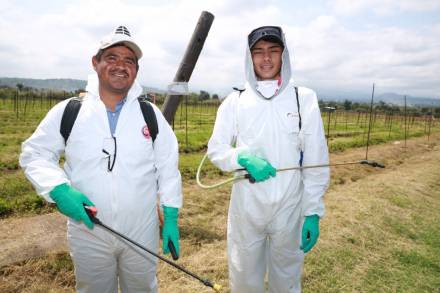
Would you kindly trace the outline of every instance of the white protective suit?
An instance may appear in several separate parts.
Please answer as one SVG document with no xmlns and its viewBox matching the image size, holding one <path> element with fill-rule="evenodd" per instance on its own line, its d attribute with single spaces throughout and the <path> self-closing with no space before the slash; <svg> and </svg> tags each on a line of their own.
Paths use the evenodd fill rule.
<svg viewBox="0 0 440 293">
<path fill-rule="evenodd" d="M 270 292 L 284 293 L 301 291 L 301 275 L 304 253 L 300 250 L 301 232 L 304 216 L 316 214 L 322 217 L 324 213 L 323 197 L 329 182 L 329 168 L 317 168 L 300 171 L 278 172 L 275 177 L 259 183 L 252 184 L 246 179 L 233 184 L 228 220 L 228 257 L 230 284 L 233 293 L 257 293 L 264 292 L 264 278 L 267 270 Z M 237 155 L 245 150 L 268 161 L 277 169 L 298 166 L 300 158 L 300 146 L 304 150 L 303 165 L 328 164 L 328 153 L 321 116 L 315 91 L 299 86 L 299 100 L 302 123 L 301 132 L 299 128 L 299 117 L 294 85 L 290 77 L 290 64 L 288 51 L 286 46 L 282 54 L 281 84 L 278 93 L 271 99 L 264 98 L 256 89 L 257 84 L 249 47 L 246 54 L 246 80 L 245 89 L 241 94 L 234 92 L 227 97 L 219 108 L 212 136 L 208 145 L 208 156 L 214 164 L 224 171 L 231 171 L 242 168 L 237 162 Z"/>
<path fill-rule="evenodd" d="M 97 217 L 108 226 L 154 251 L 158 251 L 159 233 L 159 224 L 156 206 L 158 195 L 163 206 L 180 208 L 182 204 L 181 177 L 178 168 L 178 145 L 174 133 L 158 108 L 153 105 L 157 119 L 159 131 L 153 146 L 151 139 L 143 135 L 143 127 L 146 125 L 137 98 L 142 92 L 140 85 L 135 81 L 128 94 L 121 111 L 115 132 L 116 142 L 116 160 L 112 172 L 108 172 L 108 157 L 102 151 L 111 136 L 106 108 L 99 96 L 97 75 L 90 75 L 86 94 L 66 146 L 60 132 L 60 122 L 67 100 L 61 102 L 51 109 L 30 138 L 23 143 L 20 163 L 28 179 L 32 182 L 38 193 L 52 203 L 49 193 L 56 185 L 67 183 L 83 193 L 96 205 L 98 212 Z M 118 280 L 122 292 L 157 292 L 156 268 L 157 260 L 135 250 L 106 230 L 96 225 L 92 230 L 69 218 L 67 235 L 72 258 L 75 266 L 77 292 L 118 292 Z M 65 152 L 64 171 L 59 165 L 60 155 Z"/>
</svg>

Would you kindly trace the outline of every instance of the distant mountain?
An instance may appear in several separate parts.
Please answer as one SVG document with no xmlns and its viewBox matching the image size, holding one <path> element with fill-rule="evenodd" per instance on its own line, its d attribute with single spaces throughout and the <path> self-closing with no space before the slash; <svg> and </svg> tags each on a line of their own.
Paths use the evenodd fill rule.
<svg viewBox="0 0 440 293">
<path fill-rule="evenodd" d="M 21 84 L 26 87 L 30 87 L 38 89 L 56 90 L 63 91 L 67 91 L 71 92 L 80 89 L 84 89 L 86 85 L 86 81 L 82 80 L 70 79 L 38 79 L 16 78 L 0 78 L 0 86 L 16 87 L 17 84 Z"/>
<path fill-rule="evenodd" d="M 355 102 L 359 102 L 363 103 L 368 101 L 368 95 L 369 94 L 352 91 L 353 92 L 342 92 L 338 91 L 338 92 L 330 90 L 317 90 L 318 98 L 320 100 L 330 101 L 341 102 L 347 100 Z"/>
<path fill-rule="evenodd" d="M 17 78 L 8 78 L 4 77 L 0 79 L 0 86 L 7 86 L 15 88 L 17 84 L 21 84 L 26 87 L 31 87 L 37 89 L 55 90 L 72 92 L 78 90 L 84 90 L 87 82 L 85 80 L 69 79 L 39 79 Z M 165 93 L 165 91 L 157 88 L 143 86 L 144 92 Z"/>
<path fill-rule="evenodd" d="M 440 99 L 429 98 L 421 97 L 406 96 L 406 102 L 408 106 L 422 106 L 427 107 L 431 106 L 438 107 L 440 106 Z M 392 93 L 384 93 L 373 98 L 377 102 L 382 101 L 388 104 L 391 104 L 400 106 L 404 106 L 405 102 L 405 96 L 403 95 Z"/>
<path fill-rule="evenodd" d="M 324 90 L 320 93 L 318 98 L 327 101 L 332 101 L 341 102 L 347 100 L 354 102 L 366 103 L 370 103 L 371 99 L 371 93 L 347 92 L 339 92 L 327 91 Z M 381 101 L 385 103 L 400 106 L 404 106 L 404 95 L 393 93 L 382 93 L 380 94 L 375 94 L 374 99 L 374 103 L 377 103 Z M 421 106 L 427 107 L 429 106 L 440 107 L 440 99 L 421 97 L 407 96 L 407 106 Z"/>
<path fill-rule="evenodd" d="M 40 79 L 12 78 L 0 77 L 0 86 L 7 86 L 15 88 L 17 84 L 23 84 L 23 86 L 39 89 L 55 90 L 72 92 L 79 89 L 84 90 L 86 86 L 86 80 L 68 79 Z M 354 102 L 369 103 L 371 99 L 371 93 L 364 93 L 353 90 L 354 91 L 336 91 L 328 89 L 318 89 L 318 98 L 321 100 L 341 102 L 345 100 L 349 100 Z M 382 93 L 375 95 L 374 100 L 375 103 L 382 101 L 386 103 L 400 106 L 404 106 L 404 95 L 393 93 Z M 431 98 L 407 96 L 407 106 L 419 106 L 430 107 L 428 106 L 440 107 L 440 99 L 435 99 Z M 144 92 L 164 94 L 167 91 L 152 87 L 143 86 Z"/>
</svg>

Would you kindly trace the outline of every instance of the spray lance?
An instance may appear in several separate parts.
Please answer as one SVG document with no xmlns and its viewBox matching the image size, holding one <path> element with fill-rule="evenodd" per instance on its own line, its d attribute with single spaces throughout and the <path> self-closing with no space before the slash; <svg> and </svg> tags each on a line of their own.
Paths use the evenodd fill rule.
<svg viewBox="0 0 440 293">
<path fill-rule="evenodd" d="M 207 279 L 204 279 L 192 272 L 170 260 L 152 251 L 144 246 L 122 234 L 114 230 L 102 222 L 96 217 L 97 211 L 96 207 L 92 206 L 84 206 L 86 212 L 93 223 L 100 226 L 105 229 L 118 236 L 148 253 L 170 265 L 183 272 L 196 279 L 202 283 L 206 286 L 212 288 L 216 292 L 221 292 L 222 286 L 218 284 L 214 283 Z M 175 261 L 178 257 L 175 248 L 172 242 L 168 241 L 168 246 L 172 255 Z"/>
<path fill-rule="evenodd" d="M 277 172 L 281 172 L 293 170 L 300 170 L 312 168 L 332 167 L 336 166 L 351 165 L 358 164 L 372 166 L 370 167 L 386 168 L 383 164 L 370 160 L 358 160 L 360 161 L 345 162 L 329 164 L 311 165 L 290 167 L 286 168 L 277 169 Z M 215 184 L 211 185 L 206 185 L 200 182 L 200 175 L 202 167 L 207 157 L 207 154 L 205 154 L 198 167 L 196 175 L 196 179 L 198 186 L 204 189 L 214 189 L 229 183 L 241 180 L 248 179 L 251 183 L 255 183 L 255 179 L 248 173 L 244 174 L 236 175 L 235 176 Z M 235 172 L 246 171 L 246 169 L 242 168 L 240 169 L 236 169 Z"/>
</svg>

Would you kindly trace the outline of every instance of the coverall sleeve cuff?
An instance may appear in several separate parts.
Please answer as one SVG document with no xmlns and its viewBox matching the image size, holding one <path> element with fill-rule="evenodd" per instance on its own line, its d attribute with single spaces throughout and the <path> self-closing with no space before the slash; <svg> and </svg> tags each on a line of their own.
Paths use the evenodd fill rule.
<svg viewBox="0 0 440 293">
<path fill-rule="evenodd" d="M 40 196 L 42 196 L 47 202 L 51 203 L 55 203 L 51 197 L 50 196 L 49 191 L 48 193 L 40 194 Z"/>
<path fill-rule="evenodd" d="M 238 147 L 233 150 L 233 154 L 232 154 L 230 163 L 233 170 L 238 169 L 242 168 L 242 167 L 238 162 L 238 155 L 243 152 L 250 152 L 250 150 L 248 147 L 242 146 L 244 147 Z"/>
<path fill-rule="evenodd" d="M 168 204 L 166 203 L 162 203 L 161 201 L 160 205 L 162 209 L 164 207 L 171 208 L 175 208 L 180 210 L 182 208 L 182 204 L 169 203 Z"/>
<path fill-rule="evenodd" d="M 63 180 L 53 186 L 42 187 L 36 188 L 38 194 L 44 198 L 47 202 L 51 203 L 55 203 L 55 202 L 50 196 L 50 192 L 56 187 L 62 184 L 67 184 L 70 186 L 71 184 L 69 180 Z"/>
<path fill-rule="evenodd" d="M 305 211 L 303 215 L 304 215 L 304 217 L 316 215 L 321 219 L 324 218 L 325 212 L 323 208 L 322 210 L 318 211 Z"/>
</svg>

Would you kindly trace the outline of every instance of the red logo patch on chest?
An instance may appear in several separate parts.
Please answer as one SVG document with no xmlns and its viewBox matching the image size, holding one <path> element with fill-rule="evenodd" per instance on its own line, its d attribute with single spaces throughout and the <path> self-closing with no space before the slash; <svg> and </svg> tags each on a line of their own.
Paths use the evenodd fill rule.
<svg viewBox="0 0 440 293">
<path fill-rule="evenodd" d="M 142 128 L 142 132 L 143 136 L 147 139 L 150 139 L 151 137 L 150 132 L 147 125 L 146 125 Z"/>
</svg>

